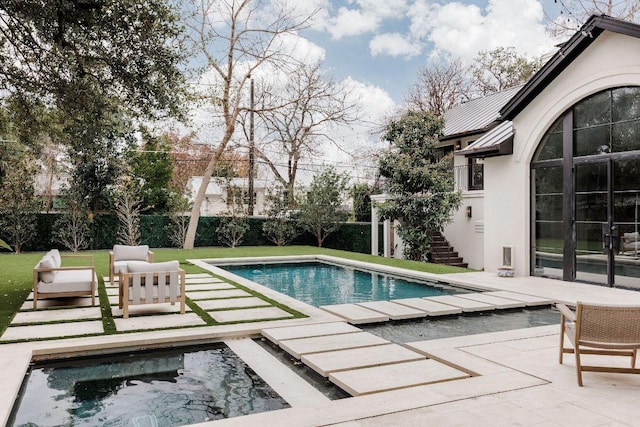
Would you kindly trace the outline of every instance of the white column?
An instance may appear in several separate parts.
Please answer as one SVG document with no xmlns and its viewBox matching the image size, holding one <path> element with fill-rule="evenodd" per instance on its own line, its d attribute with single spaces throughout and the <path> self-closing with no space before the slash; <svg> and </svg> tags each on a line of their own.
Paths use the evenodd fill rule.
<svg viewBox="0 0 640 427">
<path fill-rule="evenodd" d="M 390 237 L 391 229 L 391 223 L 388 219 L 384 221 L 383 226 L 383 237 L 384 253 L 384 257 L 389 258 L 391 255 L 391 241 Z"/>
<path fill-rule="evenodd" d="M 371 207 L 371 255 L 378 255 L 378 238 L 379 240 L 378 231 L 378 225 L 379 227 L 376 203 L 376 202 L 372 200 Z"/>
</svg>

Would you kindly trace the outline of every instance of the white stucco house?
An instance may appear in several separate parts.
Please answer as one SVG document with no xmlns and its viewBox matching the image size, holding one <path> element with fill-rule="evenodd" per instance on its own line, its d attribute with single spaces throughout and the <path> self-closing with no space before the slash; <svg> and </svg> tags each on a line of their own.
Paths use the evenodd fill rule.
<svg viewBox="0 0 640 427">
<path fill-rule="evenodd" d="M 249 202 L 248 193 L 249 184 L 247 178 L 232 178 L 228 184 L 223 180 L 214 178 L 208 184 L 205 196 L 200 211 L 200 216 L 212 216 L 225 214 L 230 211 L 233 203 L 233 198 L 229 189 L 234 188 L 237 193 L 235 197 L 240 197 L 245 208 L 247 207 Z M 261 179 L 254 179 L 254 215 L 262 215 L 266 208 L 266 199 L 267 191 L 271 184 L 265 180 Z M 203 177 L 199 176 L 194 176 L 189 179 L 187 186 L 190 197 L 190 201 L 193 201 L 198 190 L 202 182 Z"/>
<path fill-rule="evenodd" d="M 443 233 L 471 268 L 497 273 L 506 264 L 517 276 L 531 275 L 614 286 L 640 288 L 640 25 L 604 16 L 592 16 L 526 84 L 454 108 L 445 114 L 445 134 L 440 143 L 443 154 L 453 152 L 456 184 L 463 194 L 462 206 Z"/>
</svg>

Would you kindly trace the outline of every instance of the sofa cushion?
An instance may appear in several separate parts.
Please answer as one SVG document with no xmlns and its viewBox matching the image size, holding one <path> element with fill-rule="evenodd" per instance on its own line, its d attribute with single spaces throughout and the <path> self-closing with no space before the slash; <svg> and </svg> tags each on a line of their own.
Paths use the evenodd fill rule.
<svg viewBox="0 0 640 427">
<path fill-rule="evenodd" d="M 39 272 L 39 281 L 46 283 L 50 283 L 54 281 L 56 277 L 56 271 L 47 271 L 43 272 Z M 45 255 L 40 261 L 37 268 L 56 268 L 54 259 L 50 255 Z"/>
<path fill-rule="evenodd" d="M 128 269 L 128 264 L 131 263 L 139 264 L 144 265 L 148 265 L 149 263 L 145 261 L 131 261 L 123 260 L 121 261 L 114 261 L 113 266 L 114 274 L 125 273 L 129 272 Z"/>
<path fill-rule="evenodd" d="M 154 272 L 177 271 L 179 268 L 179 262 L 175 260 L 171 261 L 156 263 L 151 263 L 131 262 L 127 263 L 127 269 L 129 273 Z"/>
<path fill-rule="evenodd" d="M 40 282 L 38 285 L 38 293 L 44 293 L 78 292 L 91 292 L 93 284 L 96 278 L 91 269 L 82 270 L 63 270 L 57 272 L 55 282 L 50 283 Z"/>
<path fill-rule="evenodd" d="M 148 259 L 149 247 L 148 245 L 131 246 L 123 245 L 114 245 L 113 250 L 114 257 L 114 261 L 127 260 L 136 260 L 145 261 Z"/>
<path fill-rule="evenodd" d="M 624 233 L 623 235 L 623 239 L 627 242 L 631 242 L 640 241 L 640 233 L 638 232 L 632 232 L 630 233 Z"/>
<path fill-rule="evenodd" d="M 49 255 L 53 260 L 55 265 L 55 269 L 61 267 L 61 256 L 58 250 L 59 249 L 52 249 L 45 255 Z"/>
</svg>

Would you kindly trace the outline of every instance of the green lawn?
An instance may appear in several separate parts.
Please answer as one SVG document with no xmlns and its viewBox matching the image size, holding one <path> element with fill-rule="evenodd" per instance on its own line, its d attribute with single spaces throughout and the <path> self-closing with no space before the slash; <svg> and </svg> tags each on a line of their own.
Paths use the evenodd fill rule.
<svg viewBox="0 0 640 427">
<path fill-rule="evenodd" d="M 391 266 L 438 274 L 462 272 L 471 271 L 466 269 L 435 264 L 392 259 L 351 252 L 304 246 L 276 247 L 256 247 L 221 248 L 217 247 L 197 248 L 192 250 L 170 249 L 154 249 L 156 262 L 178 259 L 183 269 L 188 273 L 203 272 L 200 268 L 186 262 L 186 259 L 244 257 L 248 257 L 325 254 L 349 259 L 376 263 Z M 30 292 L 33 284 L 33 269 L 44 253 L 40 252 L 18 254 L 4 253 L 0 254 L 0 335 L 2 334 Z M 97 273 L 101 283 L 103 277 L 108 275 L 108 250 L 83 252 L 93 255 Z"/>
</svg>

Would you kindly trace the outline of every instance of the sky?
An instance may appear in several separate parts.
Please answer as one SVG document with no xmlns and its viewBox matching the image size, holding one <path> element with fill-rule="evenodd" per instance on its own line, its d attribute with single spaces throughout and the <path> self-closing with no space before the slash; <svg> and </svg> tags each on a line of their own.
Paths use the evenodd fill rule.
<svg viewBox="0 0 640 427">
<path fill-rule="evenodd" d="M 411 84 L 415 82 L 420 68 L 429 62 L 448 55 L 461 58 L 469 62 L 482 50 L 513 46 L 519 54 L 533 56 L 550 52 L 556 42 L 545 33 L 546 15 L 554 19 L 559 13 L 558 4 L 551 0 L 462 0 L 453 2 L 426 0 L 304 0 L 310 10 L 314 5 L 318 10 L 313 25 L 302 34 L 323 51 L 325 67 L 339 80 L 350 78 L 365 85 L 380 88 L 396 103 L 402 102 Z"/>
<path fill-rule="evenodd" d="M 325 141 L 317 147 L 322 154 L 310 161 L 314 164 L 331 164 L 348 171 L 358 180 L 368 180 L 375 167 L 371 165 L 372 158 L 369 154 L 389 146 L 380 139 L 380 131 L 389 118 L 397 115 L 410 88 L 417 80 L 419 70 L 429 62 L 448 57 L 460 58 L 470 64 L 481 50 L 490 50 L 500 47 L 514 47 L 518 54 L 533 57 L 552 52 L 559 40 L 553 40 L 546 31 L 547 21 L 557 18 L 560 8 L 554 0 L 460 0 L 456 1 L 430 0 L 264 0 L 267 4 L 285 2 L 295 7 L 300 16 L 314 15 L 308 27 L 301 32 L 296 51 L 311 62 L 320 62 L 324 71 L 343 85 L 361 108 L 360 122 L 338 129 L 331 129 L 333 142 Z M 268 68 L 262 72 L 272 76 L 276 73 Z M 312 176 L 315 166 L 310 165 L 308 178 Z M 216 137 L 208 137 L 208 141 L 216 141 Z M 205 111 L 203 117 L 211 115 Z"/>
</svg>

